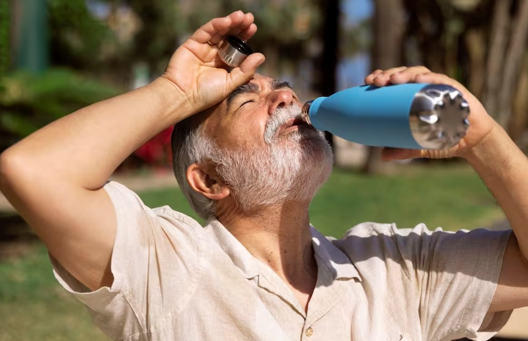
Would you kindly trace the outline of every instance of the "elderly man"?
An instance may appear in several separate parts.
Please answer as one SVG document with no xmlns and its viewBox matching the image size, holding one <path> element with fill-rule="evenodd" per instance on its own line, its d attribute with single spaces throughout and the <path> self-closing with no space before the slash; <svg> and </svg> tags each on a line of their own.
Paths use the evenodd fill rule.
<svg viewBox="0 0 528 341">
<path fill-rule="evenodd" d="M 146 87 L 91 106 L 56 121 L 7 150 L 0 158 L 2 191 L 48 247 L 58 281 L 87 307 L 95 322 L 112 340 L 445 340 L 461 338 L 487 339 L 505 323 L 512 309 L 528 305 L 528 160 L 503 131 L 489 116 L 476 99 L 454 80 L 419 67 L 374 72 L 366 78 L 366 83 L 382 86 L 392 83 L 418 82 L 447 83 L 462 90 L 472 108 L 470 131 L 457 147 L 445 152 L 385 150 L 384 159 L 423 157 L 465 157 L 482 177 L 509 218 L 515 233 L 481 230 L 453 233 L 427 230 L 423 225 L 400 231 L 394 225 L 366 223 L 353 228 L 340 240 L 327 239 L 309 224 L 308 204 L 332 170 L 332 153 L 321 134 L 299 119 L 300 101 L 289 85 L 254 73 L 265 57 L 255 53 L 229 73 L 219 65 L 216 47 L 228 33 L 248 40 L 256 31 L 252 15 L 239 12 L 208 22 L 175 52 L 164 75 Z M 174 168 L 179 184 L 195 210 L 209 221 L 206 227 L 168 207 L 150 209 L 130 190 L 106 179 L 127 156 L 155 134 L 174 124 Z"/>
</svg>

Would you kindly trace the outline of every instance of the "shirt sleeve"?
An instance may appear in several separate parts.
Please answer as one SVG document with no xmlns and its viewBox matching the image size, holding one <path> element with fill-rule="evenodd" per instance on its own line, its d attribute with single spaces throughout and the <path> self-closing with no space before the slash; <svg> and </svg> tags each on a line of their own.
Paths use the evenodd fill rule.
<svg viewBox="0 0 528 341">
<path fill-rule="evenodd" d="M 487 314 L 496 290 L 501 270 L 504 253 L 511 231 L 492 231 L 484 229 L 469 231 L 447 232 L 440 229 L 431 232 L 422 223 L 413 229 L 399 230 L 392 226 L 393 236 L 419 292 L 419 305 L 423 337 L 427 340 L 451 340 L 465 337 L 474 340 L 487 340 L 502 328 L 511 315 L 511 311 Z"/>
<path fill-rule="evenodd" d="M 154 209 L 148 208 L 134 192 L 115 182 L 109 182 L 104 187 L 109 195 L 114 206 L 117 218 L 117 232 L 111 260 L 111 268 L 114 278 L 113 286 L 91 291 L 73 277 L 50 255 L 56 278 L 60 284 L 86 306 L 96 325 L 112 339 L 143 339 L 138 336 L 146 332 L 156 323 L 162 321 L 164 316 L 182 308 L 192 295 L 196 286 L 200 254 L 200 237 L 202 229 L 198 222 L 189 217 L 165 207 Z"/>
</svg>

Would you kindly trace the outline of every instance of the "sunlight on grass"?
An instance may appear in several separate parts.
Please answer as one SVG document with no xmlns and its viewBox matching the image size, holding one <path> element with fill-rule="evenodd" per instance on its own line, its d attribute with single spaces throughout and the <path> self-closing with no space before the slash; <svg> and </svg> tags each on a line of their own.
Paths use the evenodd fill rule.
<svg viewBox="0 0 528 341">
<path fill-rule="evenodd" d="M 24 341 L 29 340 L 56 341 L 90 341 L 109 340 L 92 323 L 90 317 L 83 306 L 58 285 L 55 281 L 45 248 L 39 243 L 31 254 L 21 259 L 0 264 L 0 341 Z"/>
</svg>

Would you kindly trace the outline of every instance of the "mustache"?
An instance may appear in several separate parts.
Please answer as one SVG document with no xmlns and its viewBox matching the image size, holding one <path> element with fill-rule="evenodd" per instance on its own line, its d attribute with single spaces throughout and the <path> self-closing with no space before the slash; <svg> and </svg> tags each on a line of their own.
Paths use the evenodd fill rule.
<svg viewBox="0 0 528 341">
<path fill-rule="evenodd" d="M 268 121 L 266 125 L 264 137 L 267 143 L 272 142 L 277 134 L 278 130 L 285 124 L 289 121 L 293 119 L 299 119 L 304 120 L 301 114 L 301 107 L 297 105 L 292 105 L 285 107 L 277 108 Z"/>
</svg>

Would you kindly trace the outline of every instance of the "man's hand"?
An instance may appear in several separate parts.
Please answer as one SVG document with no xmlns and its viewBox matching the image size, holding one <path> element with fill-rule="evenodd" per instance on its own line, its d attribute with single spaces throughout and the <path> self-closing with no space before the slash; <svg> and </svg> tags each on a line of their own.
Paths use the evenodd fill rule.
<svg viewBox="0 0 528 341">
<path fill-rule="evenodd" d="M 468 118 L 470 122 L 470 126 L 466 135 L 458 144 L 450 149 L 444 150 L 416 150 L 385 148 L 382 153 L 382 159 L 387 160 L 406 159 L 422 157 L 423 158 L 438 158 L 465 157 L 467 153 L 480 144 L 498 124 L 490 117 L 478 99 L 474 96 L 463 86 L 458 82 L 444 75 L 431 72 L 426 67 L 403 67 L 393 68 L 385 71 L 379 70 L 375 71 L 365 78 L 365 83 L 381 87 L 392 84 L 413 83 L 420 83 L 443 84 L 449 85 L 459 90 L 467 101 L 470 108 L 470 114 Z"/>
<path fill-rule="evenodd" d="M 215 18 L 200 28 L 180 47 L 176 51 L 170 60 L 166 71 L 163 77 L 173 83 L 178 91 L 184 94 L 187 99 L 189 107 L 188 112 L 197 113 L 220 102 L 239 86 L 250 80 L 259 65 L 264 62 L 264 56 L 258 52 L 247 57 L 245 61 L 238 67 L 228 72 L 217 53 L 226 35 L 234 35 L 239 37 L 244 41 L 250 39 L 255 33 L 257 29 L 253 15 L 249 13 L 244 14 L 241 10 L 222 18 Z"/>
<path fill-rule="evenodd" d="M 506 248 L 497 290 L 489 308 L 489 312 L 494 312 L 508 310 L 528 306 L 528 171 L 528 160 L 506 133 L 488 114 L 480 102 L 464 87 L 459 83 L 444 75 L 433 73 L 423 67 L 401 67 L 384 71 L 378 70 L 366 77 L 365 82 L 370 85 L 382 86 L 412 82 L 422 83 L 445 84 L 452 86 L 462 92 L 470 107 L 470 114 L 468 118 L 471 124 L 465 137 L 453 148 L 446 150 L 430 150 L 384 149 L 382 156 L 385 160 L 404 159 L 420 157 L 438 158 L 457 157 L 463 157 L 474 167 L 495 197 L 506 215 L 514 233 Z"/>
</svg>

